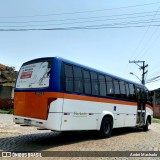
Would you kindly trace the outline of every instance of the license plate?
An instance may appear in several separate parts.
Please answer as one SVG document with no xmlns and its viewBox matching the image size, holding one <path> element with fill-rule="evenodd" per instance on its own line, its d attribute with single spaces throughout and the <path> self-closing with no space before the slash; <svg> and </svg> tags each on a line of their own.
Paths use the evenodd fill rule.
<svg viewBox="0 0 160 160">
<path fill-rule="evenodd" d="M 29 125 L 31 125 L 31 120 L 27 119 L 24 119 L 24 124 Z"/>
</svg>

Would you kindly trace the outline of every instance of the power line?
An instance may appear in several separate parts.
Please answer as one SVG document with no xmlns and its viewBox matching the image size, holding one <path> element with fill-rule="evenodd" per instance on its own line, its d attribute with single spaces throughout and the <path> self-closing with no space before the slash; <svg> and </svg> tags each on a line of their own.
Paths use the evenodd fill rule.
<svg viewBox="0 0 160 160">
<path fill-rule="evenodd" d="M 131 57 L 137 52 L 140 47 L 141 45 L 142 47 L 142 42 L 143 42 L 149 30 L 152 26 L 153 21 L 151 21 L 151 22 L 146 29 L 141 38 L 141 40 L 140 40 L 138 45 L 133 52 L 131 56 Z M 155 13 L 154 12 L 153 18 L 157 16 L 158 15 L 160 14 L 158 14 L 159 10 L 159 6 L 158 8 Z M 148 73 L 147 71 L 147 74 L 145 78 L 145 82 L 146 80 Z M 158 28 L 158 27 L 159 26 L 155 27 Z M 139 57 L 139 54 L 138 55 Z M 137 56 L 136 55 L 136 57 L 137 57 Z"/>
<path fill-rule="evenodd" d="M 135 61 L 129 61 L 129 63 L 134 63 L 139 67 L 141 68 L 138 69 L 142 70 L 142 78 L 141 82 L 144 86 L 145 84 L 145 75 L 147 74 L 148 70 L 146 71 L 144 70 L 148 67 L 148 63 L 147 65 L 145 65 L 145 61 L 137 61 L 133 60 Z M 139 63 L 143 63 L 143 65 L 141 66 L 139 64 Z M 133 75 L 134 75 L 139 79 L 136 75 L 131 72 Z"/>
<path fill-rule="evenodd" d="M 160 14 L 158 14 L 159 10 L 159 6 L 158 8 L 154 14 L 153 13 L 153 17 L 151 21 L 149 26 L 148 26 L 141 39 L 139 43 L 134 52 L 134 53 L 138 51 L 138 50 L 142 44 L 142 43 L 144 40 L 153 22 L 154 18 L 155 17 Z M 136 60 L 141 52 L 138 52 L 137 56 L 135 58 Z M 146 46 L 145 44 L 144 46 Z M 157 26 L 157 28 L 158 28 L 158 27 Z M 144 50 L 144 47 L 143 48 Z"/>
<path fill-rule="evenodd" d="M 158 19 L 160 18 L 155 18 L 157 19 L 152 19 L 137 21 L 122 22 L 116 23 L 106 24 L 94 25 L 86 26 L 70 27 L 54 28 L 46 28 L 42 29 L 44 28 L 37 29 L 33 28 L 34 29 L 27 29 L 25 28 L 17 29 L 13 27 L 22 27 L 39 26 L 56 25 L 72 24 L 79 23 L 95 22 L 98 21 L 105 21 L 103 20 L 84 21 L 79 22 L 63 23 L 53 24 L 37 25 L 33 25 L 17 26 L 0 26 L 1 27 L 11 27 L 14 29 L 5 29 L 5 28 L 0 30 L 1 31 L 21 31 L 38 30 L 65 30 L 82 29 L 95 29 L 112 28 L 128 28 L 135 27 L 133 28 L 137 27 L 135 28 L 142 27 L 146 27 L 149 25 L 144 25 L 146 23 L 154 22 L 155 23 L 159 23 L 160 21 L 153 21 Z M 149 26 L 157 26 L 157 28 L 160 24 L 156 24 L 152 25 Z M 143 25 L 136 25 L 138 24 L 143 24 Z M 132 24 L 133 25 L 128 25 L 128 24 Z"/>
<path fill-rule="evenodd" d="M 146 82 L 146 84 L 155 82 L 160 81 L 160 79 L 152 81 L 149 82 Z"/>
<path fill-rule="evenodd" d="M 158 30 L 160 28 L 157 26 L 152 34 L 149 39 L 145 44 L 140 53 L 142 54 L 138 54 L 137 59 L 139 56 L 140 59 L 144 57 L 147 53 L 149 50 L 153 45 L 158 38 L 159 38 L 160 34 L 158 34 L 153 40 L 154 34 L 155 36 Z"/>
<path fill-rule="evenodd" d="M 149 78 L 152 77 L 154 75 L 154 76 L 160 73 L 160 69 L 158 68 L 158 71 L 157 70 L 156 71 L 152 70 L 150 71 L 152 73 L 149 75 Z M 153 71 L 154 71 L 154 72 Z M 153 72 L 153 73 L 152 72 Z"/>
<path fill-rule="evenodd" d="M 158 75 L 160 74 L 160 71 L 157 71 L 153 72 L 153 73 L 149 75 L 149 78 L 153 76 Z"/>
<path fill-rule="evenodd" d="M 150 19 L 147 20 L 143 20 L 135 21 L 124 22 L 114 23 L 107 24 L 95 25 L 92 26 L 110 26 L 121 25 L 136 24 L 150 23 L 151 21 L 155 23 L 156 23 L 160 22 L 160 21 L 153 21 L 153 20 L 152 18 L 150 22 Z M 40 25 L 31 25 L 17 26 L 0 26 L 1 27 L 13 27 L 11 28 L 18 27 L 29 27 L 38 26 L 42 26 L 57 25 L 71 24 L 84 23 L 92 22 L 105 21 L 103 20 L 94 20 L 92 21 L 86 21 L 76 22 L 64 23 L 50 24 L 46 24 L 42 25 L 44 24 Z M 91 26 L 86 26 L 89 27 L 93 27 Z M 160 19 L 159 17 L 158 20 Z M 156 18 L 155 20 L 157 20 Z"/>
<path fill-rule="evenodd" d="M 106 21 L 107 20 L 108 21 L 108 20 L 121 20 L 121 19 L 128 19 L 128 18 L 140 18 L 141 17 L 153 16 L 153 15 L 141 15 L 141 16 L 135 16 L 133 17 L 133 16 L 129 17 L 112 18 L 112 19 L 109 19 L 109 18 L 101 20 L 100 18 L 105 18 L 105 17 L 113 17 L 113 16 L 118 16 L 119 17 L 119 16 L 124 16 L 124 15 L 137 15 L 137 14 L 144 14 L 144 13 L 155 13 L 155 11 L 152 11 L 152 12 L 138 12 L 138 13 L 131 13 L 131 14 L 122 14 L 122 15 L 111 15 L 111 16 L 96 16 L 96 17 L 77 18 L 77 19 L 73 18 L 73 19 L 60 19 L 60 20 L 55 20 L 55 21 L 68 21 L 68 20 L 76 20 L 76 21 L 81 19 L 95 19 L 95 18 L 98 18 L 97 20 L 91 20 L 91 21 L 78 21 L 79 22 L 57 23 L 57 24 L 42 24 L 42 25 L 25 25 L 25 26 L 0 26 L 0 27 L 12 27 L 13 28 L 13 27 L 29 27 L 29 26 L 48 26 L 48 25 L 64 25 L 64 24 L 77 24 L 77 23 L 87 23 L 87 22 L 100 22 L 100 21 Z M 23 22 L 15 22 L 15 23 L 30 23 L 30 22 L 49 22 L 49 21 L 54 21 L 54 20 L 47 20 L 47 21 L 23 21 Z M 116 23 L 116 25 L 119 25 L 119 24 L 129 24 L 133 22 L 139 22 L 136 24 L 141 23 L 140 21 L 122 22 L 121 23 Z M 141 20 L 142 22 L 146 23 L 145 21 L 149 21 L 149 22 L 147 22 L 147 23 L 153 22 L 153 20 L 157 20 L 158 19 L 159 20 L 159 18 L 156 18 L 156 19 L 148 19 L 148 20 L 143 20 L 143 21 Z M 14 23 L 14 22 L 0 22 L 0 23 Z M 115 25 L 115 24 L 108 24 L 108 25 Z M 154 21 L 154 22 L 159 22 L 159 21 Z M 149 20 L 151 20 L 151 21 L 149 21 Z M 160 14 L 159 15 L 160 15 Z"/>
<path fill-rule="evenodd" d="M 148 79 L 148 81 L 152 81 L 158 79 L 156 78 L 160 78 L 160 76 L 158 76 Z"/>
<path fill-rule="evenodd" d="M 55 28 L 33 28 L 27 29 L 23 28 L 19 29 L 0 29 L 0 31 L 17 31 L 15 32 L 20 31 L 51 31 L 58 30 L 56 31 L 61 30 L 82 30 L 86 29 L 86 30 L 88 29 L 89 30 L 93 29 L 91 30 L 96 29 L 119 29 L 134 28 L 143 28 L 149 26 L 147 25 L 133 25 L 117 26 L 107 26 L 103 25 L 97 26 L 92 25 L 94 26 L 87 26 L 75 27 Z M 152 25 L 152 27 L 155 27 L 160 26 L 160 24 L 155 24 L 157 25 Z"/>
<path fill-rule="evenodd" d="M 159 38 L 160 36 L 160 34 L 159 34 L 155 37 L 154 41 L 153 39 L 152 41 L 148 47 L 146 48 L 141 56 L 141 58 L 148 54 L 149 49 L 152 47 Z M 158 26 L 157 29 L 159 29 Z"/>
<path fill-rule="evenodd" d="M 156 65 L 152 68 L 151 69 L 150 73 L 151 72 L 152 72 L 159 68 L 160 67 L 159 63 Z"/>
<path fill-rule="evenodd" d="M 4 21 L 0 22 L 1 23 L 10 23 L 8 24 L 12 23 L 10 24 L 15 23 L 35 23 L 50 22 L 54 22 L 52 21 L 56 22 L 59 21 L 57 22 L 62 21 L 74 21 L 81 20 L 96 19 L 103 18 L 107 18 L 106 20 L 114 20 L 133 18 L 139 18 L 151 16 L 156 15 L 152 13 L 158 12 L 156 11 L 152 11 L 150 12 L 139 12 L 124 14 L 106 15 L 108 16 L 94 16 L 88 17 L 72 18 L 64 19 L 60 19 L 56 20 L 58 19 L 52 20 L 54 19 L 50 20 L 45 20 L 35 21 L 37 20 L 31 21 L 6 21 L 6 22 Z M 118 17 L 116 18 L 109 18 L 110 17 Z M 124 16 L 130 16 L 128 17 L 122 17 Z M 137 15 L 138 16 L 133 16 L 133 15 Z M 142 15 L 145 14 L 147 15 Z M 160 14 L 156 14 L 159 15 L 160 15 Z"/>
<path fill-rule="evenodd" d="M 158 29 L 158 28 L 157 26 L 154 30 L 154 31 L 150 37 L 148 41 L 148 43 L 147 41 L 141 51 L 144 51 L 142 53 L 140 52 L 139 51 L 140 55 L 139 53 L 137 58 L 141 55 L 142 55 L 141 58 L 143 58 L 143 57 L 148 50 L 148 46 L 146 50 L 144 50 L 145 48 L 149 43 L 152 39 L 153 37 L 156 33 Z M 149 31 L 150 27 L 154 22 L 154 19 L 153 17 L 153 19 L 148 27 L 146 31 L 146 35 L 148 31 Z M 154 17 L 155 17 L 156 17 L 159 11 L 160 7 L 160 6 L 159 6 L 156 13 L 155 13 Z M 150 46 L 151 46 L 151 45 L 150 44 Z"/>
<path fill-rule="evenodd" d="M 17 26 L 0 26 L 1 27 L 6 27 L 7 28 L 12 27 L 12 28 L 16 27 L 20 28 L 18 27 L 31 27 L 35 26 L 38 27 L 43 26 L 56 25 L 60 25 L 71 24 L 86 23 L 101 22 L 106 20 L 104 19 L 102 20 L 97 20 L 87 21 L 73 22 L 62 23 L 48 24 L 35 25 L 31 25 Z M 160 22 L 160 21 L 156 21 L 158 19 L 159 20 L 160 20 L 160 18 L 157 18 L 157 19 L 156 18 L 154 22 L 153 19 L 143 20 L 134 21 L 124 22 L 126 21 L 117 23 L 105 24 L 106 25 L 111 26 L 118 25 L 135 24 L 148 23 L 152 22 L 156 23 Z"/>
<path fill-rule="evenodd" d="M 74 12 L 58 13 L 43 14 L 37 15 L 32 15 L 16 16 L 4 17 L 0 17 L 1 18 L 26 18 L 39 17 L 43 17 L 55 15 L 55 16 L 68 15 L 78 14 L 87 13 L 91 13 L 98 12 L 107 11 L 114 10 L 125 9 L 139 7 L 148 6 L 153 5 L 160 4 L 160 2 L 152 2 L 154 3 L 150 3 L 135 5 L 133 5 L 121 7 L 110 8 L 104 9 L 90 10 L 82 11 Z"/>
</svg>

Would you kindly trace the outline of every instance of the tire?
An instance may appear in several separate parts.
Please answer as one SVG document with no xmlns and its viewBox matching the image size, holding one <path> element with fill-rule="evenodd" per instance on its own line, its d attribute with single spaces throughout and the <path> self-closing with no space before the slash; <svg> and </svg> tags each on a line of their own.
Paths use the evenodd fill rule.
<svg viewBox="0 0 160 160">
<path fill-rule="evenodd" d="M 102 138 L 109 138 L 111 136 L 113 125 L 113 123 L 112 119 L 108 117 L 104 117 L 101 124 L 100 133 Z"/>
<path fill-rule="evenodd" d="M 147 118 L 145 126 L 143 126 L 143 131 L 148 131 L 149 122 L 148 118 Z"/>
</svg>

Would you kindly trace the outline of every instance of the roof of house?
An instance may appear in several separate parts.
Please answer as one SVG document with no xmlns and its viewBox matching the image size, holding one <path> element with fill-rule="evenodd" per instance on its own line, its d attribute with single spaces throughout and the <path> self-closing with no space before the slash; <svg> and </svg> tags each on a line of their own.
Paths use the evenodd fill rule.
<svg viewBox="0 0 160 160">
<path fill-rule="evenodd" d="M 9 70 L 11 67 L 6 66 L 2 64 L 0 64 L 0 72 L 1 70 L 0 75 L 0 85 L 3 86 L 10 86 L 14 87 L 14 84 L 16 80 L 17 74 L 14 70 Z"/>
<path fill-rule="evenodd" d="M 2 64 L 0 64 L 0 70 L 4 70 L 8 67 Z"/>
</svg>

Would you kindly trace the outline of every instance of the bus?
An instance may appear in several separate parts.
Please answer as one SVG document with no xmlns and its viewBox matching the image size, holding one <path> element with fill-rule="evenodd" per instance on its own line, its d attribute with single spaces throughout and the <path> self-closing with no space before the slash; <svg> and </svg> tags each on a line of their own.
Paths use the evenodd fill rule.
<svg viewBox="0 0 160 160">
<path fill-rule="evenodd" d="M 70 131 L 91 130 L 95 130 L 99 131 L 100 135 L 107 138 L 111 136 L 112 130 L 113 128 L 128 127 L 141 127 L 144 131 L 148 131 L 148 125 L 151 124 L 151 120 L 153 116 L 153 109 L 151 99 L 151 94 L 145 86 L 113 75 L 58 57 L 46 57 L 32 60 L 24 63 L 20 69 L 17 79 L 14 92 L 14 109 L 13 122 L 20 124 L 25 124 L 55 131 Z"/>
</svg>

